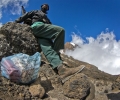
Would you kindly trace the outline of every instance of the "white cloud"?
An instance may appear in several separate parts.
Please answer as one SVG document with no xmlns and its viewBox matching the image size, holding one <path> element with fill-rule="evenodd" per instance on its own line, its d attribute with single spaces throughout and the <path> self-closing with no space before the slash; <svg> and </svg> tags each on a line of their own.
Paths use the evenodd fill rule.
<svg viewBox="0 0 120 100">
<path fill-rule="evenodd" d="M 79 44 L 80 45 L 84 43 L 84 41 L 81 37 L 77 35 L 73 32 L 72 39 L 71 43 L 72 42 L 76 44 Z"/>
<path fill-rule="evenodd" d="M 115 36 L 113 32 L 109 32 L 108 28 L 106 31 L 107 32 L 102 32 L 97 38 L 89 37 L 86 38 L 86 40 L 84 40 L 79 36 L 75 34 L 72 35 L 72 42 L 80 46 L 82 48 L 77 48 L 73 51 L 72 51 L 69 50 L 65 52 L 67 55 L 72 56 L 76 59 L 80 60 L 81 61 L 87 62 L 96 66 L 101 70 L 114 75 L 115 74 L 120 74 L 120 41 L 117 41 L 115 38 Z M 86 41 L 88 42 L 85 42 Z"/>
<path fill-rule="evenodd" d="M 0 23 L 0 27 L 2 27 L 2 23 Z"/>
<path fill-rule="evenodd" d="M 2 11 L 0 9 L 0 20 L 2 17 Z"/>
<path fill-rule="evenodd" d="M 3 11 L 2 13 L 3 8 L 7 9 L 7 7 L 8 7 L 12 8 L 8 10 L 14 15 L 16 14 L 20 14 L 21 12 L 21 5 L 26 5 L 27 4 L 29 0 L 0 0 L 0 18 L 1 20 L 2 16 Z"/>
</svg>

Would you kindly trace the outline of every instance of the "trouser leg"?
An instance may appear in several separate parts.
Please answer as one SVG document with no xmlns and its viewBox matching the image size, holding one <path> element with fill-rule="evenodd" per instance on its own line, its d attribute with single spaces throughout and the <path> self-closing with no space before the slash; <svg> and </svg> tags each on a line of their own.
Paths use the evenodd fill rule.
<svg viewBox="0 0 120 100">
<path fill-rule="evenodd" d="M 59 56 L 52 48 L 53 45 L 52 42 L 51 42 L 47 39 L 38 38 L 38 43 L 39 43 L 42 50 L 45 56 L 52 66 L 53 69 L 60 65 L 62 62 L 62 61 Z"/>
<path fill-rule="evenodd" d="M 33 26 L 33 31 L 35 35 L 36 36 L 41 38 L 41 37 L 50 39 L 54 41 L 53 48 L 55 51 L 59 51 L 60 49 L 64 49 L 64 44 L 65 32 L 63 28 L 59 26 L 48 24 L 43 24 L 45 23 L 39 24 L 38 22 L 38 25 L 34 27 Z"/>
<path fill-rule="evenodd" d="M 38 41 L 44 54 L 49 62 L 53 67 L 54 68 L 58 66 L 58 65 L 62 63 L 62 61 L 59 56 L 55 51 L 59 51 L 59 50 L 64 48 L 64 29 L 61 27 L 54 25 L 41 23 L 37 22 L 39 23 L 36 23 L 32 25 L 32 29 L 34 34 L 38 39 Z M 52 45 L 51 43 L 50 40 L 51 41 L 53 41 Z"/>
<path fill-rule="evenodd" d="M 64 43 L 65 31 L 64 30 L 60 30 L 57 36 L 54 41 L 54 45 L 53 46 L 54 50 L 58 52 L 59 50 L 64 49 Z"/>
</svg>

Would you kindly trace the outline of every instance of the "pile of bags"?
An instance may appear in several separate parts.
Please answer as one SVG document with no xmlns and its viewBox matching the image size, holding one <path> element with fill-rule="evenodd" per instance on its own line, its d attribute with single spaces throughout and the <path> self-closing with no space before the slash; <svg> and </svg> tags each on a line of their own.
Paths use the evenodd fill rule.
<svg viewBox="0 0 120 100">
<path fill-rule="evenodd" d="M 26 54 L 21 53 L 17 54 L 7 57 L 2 58 L 1 63 L 1 75 L 14 82 L 19 83 L 27 84 L 35 80 L 38 76 L 39 71 L 41 62 L 41 56 L 39 52 L 36 52 L 34 55 L 30 56 Z"/>
</svg>

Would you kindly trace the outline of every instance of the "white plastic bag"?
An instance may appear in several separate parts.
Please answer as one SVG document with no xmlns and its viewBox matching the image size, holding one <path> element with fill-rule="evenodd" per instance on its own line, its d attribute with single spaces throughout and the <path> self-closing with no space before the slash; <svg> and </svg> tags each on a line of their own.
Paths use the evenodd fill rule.
<svg viewBox="0 0 120 100">
<path fill-rule="evenodd" d="M 29 83 L 36 79 L 38 75 L 40 67 L 41 61 L 41 57 L 39 52 L 37 52 L 32 56 L 30 56 L 26 54 L 21 53 L 17 54 L 7 57 L 2 58 L 1 63 L 1 72 L 2 76 L 3 76 L 9 79 L 14 82 L 21 83 Z"/>
</svg>

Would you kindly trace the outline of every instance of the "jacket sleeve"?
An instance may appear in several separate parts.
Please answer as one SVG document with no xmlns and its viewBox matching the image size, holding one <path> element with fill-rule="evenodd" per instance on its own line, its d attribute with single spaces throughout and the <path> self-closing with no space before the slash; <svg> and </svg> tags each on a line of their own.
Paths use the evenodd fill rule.
<svg viewBox="0 0 120 100">
<path fill-rule="evenodd" d="M 49 24 L 52 24 L 52 22 L 48 19 Z"/>
<path fill-rule="evenodd" d="M 48 17 L 46 16 L 45 15 L 45 20 L 43 17 L 43 21 L 48 24 L 52 24 Z"/>
<path fill-rule="evenodd" d="M 24 21 L 28 18 L 30 18 L 34 15 L 35 11 L 30 11 L 32 12 L 28 12 L 23 15 L 14 21 L 17 23 L 20 23 Z"/>
</svg>

